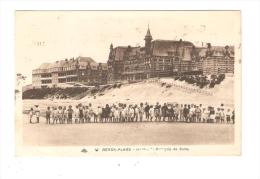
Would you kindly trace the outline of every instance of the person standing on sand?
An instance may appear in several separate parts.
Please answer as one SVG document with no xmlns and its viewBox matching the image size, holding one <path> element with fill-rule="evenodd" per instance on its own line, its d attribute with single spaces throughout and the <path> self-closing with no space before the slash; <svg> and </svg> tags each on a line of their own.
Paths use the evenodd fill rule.
<svg viewBox="0 0 260 179">
<path fill-rule="evenodd" d="M 66 106 L 63 107 L 62 115 L 62 119 L 64 124 L 67 122 L 68 124 L 68 116 Z"/>
<path fill-rule="evenodd" d="M 221 108 L 220 113 L 220 122 L 223 123 L 225 122 L 225 115 L 224 108 Z"/>
<path fill-rule="evenodd" d="M 166 103 L 164 103 L 164 104 L 161 108 L 162 120 L 165 121 L 167 114 L 167 108 L 168 110 Z"/>
<path fill-rule="evenodd" d="M 201 122 L 205 123 L 207 119 L 207 115 L 208 116 L 206 108 L 204 108 L 202 109 Z"/>
<path fill-rule="evenodd" d="M 149 107 L 149 116 L 151 123 L 153 121 L 154 111 L 153 105 L 152 105 L 150 106 Z"/>
<path fill-rule="evenodd" d="M 139 121 L 142 122 L 143 121 L 144 109 L 143 103 L 140 103 L 140 107 L 138 108 L 139 112 Z"/>
<path fill-rule="evenodd" d="M 189 109 L 185 103 L 183 111 L 183 115 L 185 122 L 188 122 Z"/>
<path fill-rule="evenodd" d="M 118 106 L 119 117 L 118 122 L 122 122 L 122 116 L 123 108 L 122 104 L 119 103 Z"/>
<path fill-rule="evenodd" d="M 117 106 L 115 106 L 114 109 L 114 122 L 117 122 L 115 123 L 119 122 L 119 111 Z"/>
<path fill-rule="evenodd" d="M 126 105 L 126 110 L 125 117 L 126 115 L 125 119 L 126 118 L 125 122 L 130 122 L 130 117 L 129 113 L 130 109 L 130 105 L 128 105 L 127 107 Z"/>
<path fill-rule="evenodd" d="M 147 102 L 145 105 L 144 111 L 145 109 L 145 116 L 147 121 L 149 121 L 149 117 L 150 119 L 149 114 L 149 108 L 150 108 Z"/>
<path fill-rule="evenodd" d="M 31 108 L 29 112 L 29 119 L 30 121 L 28 122 L 32 123 L 32 119 L 34 114 L 33 108 Z"/>
<path fill-rule="evenodd" d="M 87 122 L 91 122 L 91 119 L 94 118 L 94 111 L 91 103 L 90 102 L 88 106 L 89 114 L 89 121 Z"/>
<path fill-rule="evenodd" d="M 62 124 L 63 120 L 62 117 L 62 112 L 63 114 L 62 110 L 63 112 L 62 107 L 63 106 L 59 106 L 58 109 L 58 119 L 60 124 Z"/>
<path fill-rule="evenodd" d="M 202 112 L 200 107 L 198 106 L 196 106 L 195 112 L 196 116 L 196 120 L 197 122 L 201 122 L 201 114 Z"/>
<path fill-rule="evenodd" d="M 49 106 L 47 107 L 46 116 L 46 124 L 50 124 L 51 111 Z"/>
<path fill-rule="evenodd" d="M 209 105 L 206 110 L 208 111 L 206 111 L 207 117 L 207 118 L 206 122 L 209 123 L 210 123 L 210 117 L 211 107 Z"/>
<path fill-rule="evenodd" d="M 135 103 L 134 108 L 134 116 L 135 122 L 138 122 L 138 118 L 140 118 L 139 115 L 139 109 L 137 105 Z"/>
<path fill-rule="evenodd" d="M 77 104 L 75 109 L 74 116 L 74 120 L 75 122 L 73 123 L 78 123 L 79 117 L 79 111 L 78 106 Z"/>
<path fill-rule="evenodd" d="M 122 122 L 127 122 L 127 108 L 125 104 L 123 105 L 122 116 Z"/>
<path fill-rule="evenodd" d="M 82 104 L 79 104 L 79 123 L 84 123 L 84 112 L 83 109 L 84 111 Z"/>
<path fill-rule="evenodd" d="M 104 111 L 105 121 L 108 122 L 109 122 L 110 118 L 111 109 L 110 108 L 108 104 L 107 103 Z"/>
<path fill-rule="evenodd" d="M 183 104 L 181 104 L 180 107 L 179 117 L 179 121 L 183 121 L 184 120 L 183 117 L 183 107 L 184 109 Z"/>
<path fill-rule="evenodd" d="M 173 117 L 172 117 L 174 122 L 178 121 L 177 120 L 177 115 L 178 115 L 176 106 L 174 104 L 172 105 L 173 113 Z"/>
<path fill-rule="evenodd" d="M 35 110 L 36 119 L 36 123 L 39 123 L 40 111 L 38 107 L 40 106 L 36 105 L 35 104 L 36 109 Z"/>
<path fill-rule="evenodd" d="M 210 117 L 210 122 L 212 123 L 216 122 L 215 119 L 216 114 L 215 116 L 215 111 L 214 107 L 210 107 L 210 114 L 209 119 Z"/>
<path fill-rule="evenodd" d="M 57 125 L 58 118 L 58 114 L 57 109 L 55 106 L 53 109 L 53 124 L 56 123 Z"/>
<path fill-rule="evenodd" d="M 220 116 L 221 116 L 220 112 L 220 108 L 217 108 L 216 115 L 215 114 L 215 119 L 216 123 L 220 123 Z"/>
<path fill-rule="evenodd" d="M 128 110 L 129 120 L 127 121 L 131 122 L 134 122 L 134 110 L 132 105 L 129 105 L 129 112 Z"/>
<path fill-rule="evenodd" d="M 235 111 L 233 110 L 231 118 L 233 123 L 234 125 L 235 123 Z"/>
<path fill-rule="evenodd" d="M 87 123 L 89 119 L 89 113 L 88 106 L 83 106 L 83 112 L 82 123 Z"/>
<path fill-rule="evenodd" d="M 174 110 L 172 104 L 170 104 L 168 109 L 169 115 L 168 121 L 172 122 L 174 117 Z"/>
<path fill-rule="evenodd" d="M 176 104 L 175 107 L 175 118 L 176 122 L 180 121 L 180 108 L 179 104 Z"/>
<path fill-rule="evenodd" d="M 189 114 L 191 123 L 192 122 L 196 122 L 196 118 L 195 120 L 196 117 L 195 110 L 195 105 L 193 104 L 191 104 Z"/>
<path fill-rule="evenodd" d="M 110 123 L 114 122 L 113 121 L 114 116 L 113 105 L 112 105 L 109 107 L 110 111 L 108 114 L 108 118 Z"/>
<path fill-rule="evenodd" d="M 157 102 L 154 108 L 154 114 L 156 123 L 157 121 L 160 122 L 160 117 L 159 119 L 160 115 L 159 117 L 160 111 L 159 102 Z"/>
<path fill-rule="evenodd" d="M 97 116 L 98 113 L 97 108 L 93 108 L 92 110 L 93 114 L 93 122 L 96 123 L 98 122 L 98 114 Z"/>
<path fill-rule="evenodd" d="M 202 122 L 202 111 L 203 107 L 201 103 L 198 108 L 199 108 L 199 113 L 198 114 L 200 122 Z"/>
<path fill-rule="evenodd" d="M 115 106 L 113 105 L 112 104 L 111 109 L 110 116 L 108 117 L 112 120 L 109 122 L 115 122 Z"/>
<path fill-rule="evenodd" d="M 226 118 L 226 122 L 229 123 L 230 123 L 232 114 L 230 110 L 231 109 L 227 109 Z"/>
<path fill-rule="evenodd" d="M 100 124 L 101 123 L 103 122 L 102 115 L 102 109 L 99 105 L 97 111 L 97 116 L 99 120 Z"/>
<path fill-rule="evenodd" d="M 71 105 L 69 105 L 69 108 L 67 112 L 68 114 L 68 119 L 67 123 L 72 124 L 72 122 L 73 110 Z"/>
</svg>

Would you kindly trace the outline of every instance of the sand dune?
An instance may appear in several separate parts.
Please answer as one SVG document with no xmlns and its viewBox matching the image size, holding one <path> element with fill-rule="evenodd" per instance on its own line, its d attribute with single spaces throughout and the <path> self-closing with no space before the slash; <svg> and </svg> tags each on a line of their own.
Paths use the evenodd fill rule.
<svg viewBox="0 0 260 179">
<path fill-rule="evenodd" d="M 213 88 L 207 88 L 199 89 L 199 87 L 188 84 L 185 82 L 176 81 L 172 79 L 168 78 L 160 79 L 160 81 L 138 82 L 140 83 L 128 84 L 124 85 L 119 88 L 114 88 L 104 91 L 100 97 L 100 93 L 96 95 L 96 99 L 92 96 L 87 96 L 80 100 L 82 103 L 88 102 L 97 103 L 99 104 L 120 102 L 131 103 L 136 103 L 145 102 L 154 103 L 158 102 L 162 103 L 167 102 L 190 103 L 199 103 L 213 105 L 218 105 L 222 103 L 233 106 L 233 87 L 234 83 L 232 77 L 227 77 L 221 84 L 217 85 Z M 162 81 L 171 85 L 171 87 L 161 86 Z"/>
</svg>

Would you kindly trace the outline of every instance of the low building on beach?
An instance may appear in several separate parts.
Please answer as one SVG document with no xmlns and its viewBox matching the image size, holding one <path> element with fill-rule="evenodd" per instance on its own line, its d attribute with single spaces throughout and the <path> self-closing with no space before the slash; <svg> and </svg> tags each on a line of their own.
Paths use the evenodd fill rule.
<svg viewBox="0 0 260 179">
<path fill-rule="evenodd" d="M 33 87 L 61 87 L 66 85 L 79 83 L 87 85 L 96 85 L 103 84 L 107 83 L 107 63 L 96 63 L 92 58 L 88 57 L 82 57 L 78 56 L 80 57 L 57 61 L 53 63 L 45 63 L 41 64 L 38 68 L 32 71 L 32 83 Z"/>
</svg>

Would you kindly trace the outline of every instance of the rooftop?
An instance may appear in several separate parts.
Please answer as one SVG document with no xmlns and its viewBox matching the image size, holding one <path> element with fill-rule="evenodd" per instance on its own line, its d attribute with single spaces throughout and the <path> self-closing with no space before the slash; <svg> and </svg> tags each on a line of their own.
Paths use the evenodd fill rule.
<svg viewBox="0 0 260 179">
<path fill-rule="evenodd" d="M 65 67 L 74 66 L 78 63 L 79 65 L 84 67 L 90 64 L 91 67 L 96 67 L 100 64 L 102 67 L 106 67 L 106 63 L 96 63 L 92 58 L 88 57 L 83 57 L 79 56 L 79 57 L 67 59 L 56 61 L 52 63 L 45 63 L 41 64 L 37 69 L 34 70 L 43 70 L 55 68 Z"/>
</svg>

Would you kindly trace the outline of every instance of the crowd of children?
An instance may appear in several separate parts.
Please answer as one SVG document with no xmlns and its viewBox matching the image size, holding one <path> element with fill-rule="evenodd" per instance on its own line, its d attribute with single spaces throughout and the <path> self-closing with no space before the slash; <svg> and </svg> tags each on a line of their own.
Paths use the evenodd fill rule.
<svg viewBox="0 0 260 179">
<path fill-rule="evenodd" d="M 235 123 L 235 113 L 233 109 L 227 108 L 222 104 L 219 107 L 215 108 L 211 106 L 204 107 L 202 104 L 197 105 L 193 104 L 189 104 L 165 103 L 161 105 L 158 102 L 154 105 L 146 103 L 145 104 L 141 103 L 139 105 L 135 104 L 131 104 L 127 105 L 122 103 L 102 106 L 97 106 L 95 109 L 90 102 L 88 105 L 77 104 L 74 108 L 70 104 L 68 107 L 64 106 L 54 107 L 49 106 L 46 111 L 44 111 L 47 124 L 58 124 L 86 123 L 107 123 L 136 122 L 177 122 L 200 123 Z M 39 123 L 40 111 L 37 105 L 35 109 L 31 108 L 29 112 L 30 120 L 30 124 L 34 115 L 36 116 L 36 122 Z"/>
</svg>

